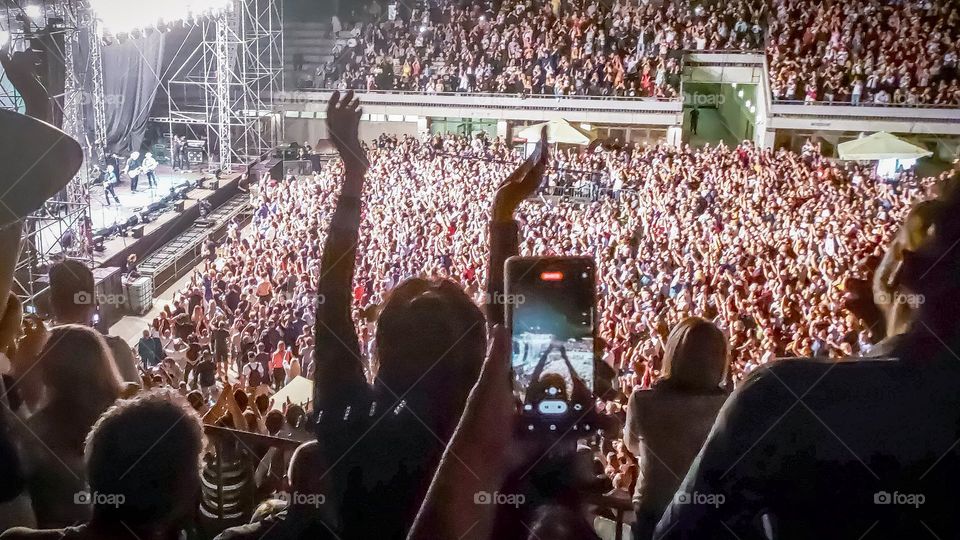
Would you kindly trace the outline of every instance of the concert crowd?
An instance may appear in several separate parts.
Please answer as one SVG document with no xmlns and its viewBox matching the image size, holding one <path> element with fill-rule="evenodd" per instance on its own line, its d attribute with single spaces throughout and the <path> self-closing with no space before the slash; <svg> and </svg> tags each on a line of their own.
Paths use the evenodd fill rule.
<svg viewBox="0 0 960 540">
<path fill-rule="evenodd" d="M 761 23 L 764 11 L 758 4 L 742 0 L 716 4 L 604 2 L 589 0 L 564 3 L 560 14 L 553 3 L 540 1 L 524 4 L 504 1 L 495 12 L 489 2 L 451 3 L 407 20 L 383 21 L 361 24 L 352 32 L 357 36 L 335 51 L 337 61 L 320 67 L 314 84 L 321 88 L 422 91 L 431 93 L 454 92 L 489 92 L 515 94 L 675 97 L 678 91 L 681 49 L 760 49 L 763 43 Z"/>
<path fill-rule="evenodd" d="M 384 13 L 345 32 L 334 52 L 337 61 L 319 67 L 311 85 L 321 88 L 438 92 L 484 92 L 522 94 L 676 97 L 682 50 L 765 50 L 769 58 L 772 95 L 777 100 L 885 105 L 960 105 L 958 62 L 960 42 L 960 12 L 954 2 L 935 0 L 922 3 L 873 0 L 869 2 L 824 4 L 803 0 L 775 0 L 769 3 L 728 0 L 703 4 L 685 3 L 566 1 L 561 2 L 501 3 L 499 11 L 492 11 L 490 2 L 441 2 L 434 10 L 389 22 Z"/>
<path fill-rule="evenodd" d="M 0 433 L 0 527 L 3 540 L 182 537 L 257 538 L 598 538 L 598 522 L 584 519 L 586 509 L 610 519 L 611 497 L 631 506 L 634 538 L 791 537 L 817 538 L 867 533 L 888 518 L 876 535 L 891 539 L 924 530 L 949 538 L 960 529 L 955 513 L 960 372 L 955 356 L 960 232 L 957 175 L 918 179 L 911 173 L 880 179 L 869 167 L 831 163 L 811 142 L 799 153 L 754 148 L 648 146 L 557 150 L 542 142 L 523 157 L 498 140 L 442 136 L 425 139 L 382 137 L 365 146 L 357 137 L 361 111 L 352 94 L 334 95 L 326 115 L 338 156 L 311 176 L 259 180 L 251 194 L 254 209 L 249 228 L 234 223 L 220 243 L 211 238 L 192 281 L 144 332 L 135 357 L 124 344 L 95 330 L 94 274 L 77 260 L 59 263 L 50 270 L 51 330 L 9 294 L 0 321 L 0 339 L 9 360 Z M 595 406 L 582 413 L 584 436 L 524 434 L 508 384 L 510 340 L 503 326 L 504 261 L 520 255 L 591 255 L 597 262 L 600 356 Z M 539 188 L 567 184 L 571 176 L 587 176 L 594 185 L 587 197 L 549 195 Z M 314 382 L 310 399 L 277 401 L 300 376 Z M 291 457 L 257 445 L 264 434 L 298 444 Z M 16 254 L 5 254 L 0 277 L 11 282 Z M 20 229 L 0 221 L 1 238 L 18 242 Z M 249 433 L 209 442 L 215 428 Z M 15 173 L 34 165 L 9 155 Z M 61 166 L 57 181 L 65 184 L 74 173 Z M 267 499 L 255 511 L 243 501 Z"/>
<path fill-rule="evenodd" d="M 772 94 L 776 99 L 901 105 L 935 104 L 960 106 L 960 72 L 957 67 L 960 50 L 960 9 L 954 1 L 936 0 L 924 2 L 889 2 L 878 0 L 853 3 L 816 4 L 802 0 L 776 1 L 771 14 L 770 38 L 767 50 L 770 61 Z"/>
</svg>

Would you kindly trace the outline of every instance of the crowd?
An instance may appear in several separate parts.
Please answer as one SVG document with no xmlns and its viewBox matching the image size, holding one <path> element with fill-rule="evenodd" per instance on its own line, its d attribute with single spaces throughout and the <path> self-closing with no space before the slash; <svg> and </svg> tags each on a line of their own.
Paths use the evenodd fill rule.
<svg viewBox="0 0 960 540">
<path fill-rule="evenodd" d="M 768 51 L 771 74 L 771 90 L 775 98 L 791 100 L 909 105 L 923 104 L 960 105 L 960 72 L 957 67 L 960 50 L 960 7 L 948 0 L 931 0 L 923 2 L 905 2 L 878 0 L 852 3 L 813 3 L 802 0 L 775 1 L 771 16 Z"/>
<path fill-rule="evenodd" d="M 741 146 L 698 149 L 659 146 L 556 153 L 542 143 L 524 160 L 499 141 L 453 137 L 379 139 L 367 148 L 358 139 L 359 102 L 335 94 L 326 117 L 339 158 L 308 178 L 261 179 L 249 228 L 231 227 L 222 243 L 206 243 L 206 260 L 180 296 L 155 319 L 138 344 L 139 367 L 129 349 L 94 329 L 93 272 L 75 260 L 56 264 L 50 274 L 51 325 L 22 315 L 17 297 L 8 294 L 0 311 L 0 347 L 4 352 L 0 430 L 0 526 L 4 540 L 203 537 L 216 535 L 202 524 L 253 521 L 221 532 L 220 538 L 597 538 L 584 517 L 588 492 L 614 491 L 635 495 L 635 538 L 786 537 L 847 537 L 875 529 L 879 537 L 906 537 L 925 530 L 953 538 L 960 527 L 954 510 L 960 380 L 956 357 L 960 254 L 959 177 L 880 179 L 865 167 L 833 165 L 810 143 L 800 154 Z M 508 387 L 510 339 L 503 326 L 504 261 L 516 255 L 592 255 L 597 262 L 599 334 L 603 339 L 595 405 L 580 418 L 599 428 L 595 435 L 539 434 L 520 429 L 516 400 Z M 47 197 L 23 192 L 47 181 L 55 194 L 83 161 L 52 142 L 60 132 L 38 123 L 59 163 L 13 193 L 27 202 L 0 216 L 0 238 L 19 242 L 19 219 Z M 550 200 L 536 193 L 545 183 L 562 181 L 569 170 L 593 170 L 607 188 L 596 200 Z M 304 442 L 288 460 L 258 446 L 209 444 L 202 425 Z M 315 384 L 311 402 L 277 404 L 276 397 L 304 372 Z M 0 179 L 12 191 L 42 156 L 18 156 L 0 145 L 14 176 Z M 0 253 L 0 286 L 10 287 L 17 250 Z M 266 501 L 255 513 L 242 505 L 247 491 Z M 770 362 L 777 356 L 814 357 Z"/>
<path fill-rule="evenodd" d="M 390 21 L 381 12 L 373 22 L 358 23 L 351 38 L 334 50 L 336 61 L 319 67 L 311 85 L 321 88 L 439 92 L 484 92 L 524 94 L 676 97 L 683 50 L 766 50 L 770 64 L 771 89 L 774 99 L 819 102 L 960 105 L 958 58 L 960 43 L 960 12 L 952 1 L 934 0 L 923 3 L 874 0 L 864 3 L 819 3 L 803 0 L 694 2 L 602 2 L 598 0 L 564 0 L 560 2 L 499 2 L 499 11 L 489 2 L 439 2 L 435 8 Z"/>
<path fill-rule="evenodd" d="M 553 2 L 538 0 L 534 2 L 499 2 L 499 11 L 489 1 L 465 3 L 445 2 L 431 11 L 414 12 L 410 18 L 360 24 L 354 31 L 357 36 L 335 50 L 336 61 L 319 67 L 314 84 L 321 88 L 380 90 L 409 90 L 429 92 L 489 92 L 515 94 L 669 97 L 677 96 L 681 49 L 762 49 L 764 10 L 761 3 L 740 0 L 718 4 L 607 2 L 596 0 L 568 0 Z"/>
<path fill-rule="evenodd" d="M 842 313 L 843 276 L 862 274 L 870 259 L 878 257 L 911 203 L 924 195 L 932 181 L 904 173 L 889 182 L 873 175 L 869 168 L 833 164 L 809 146 L 805 154 L 758 149 L 746 142 L 735 148 L 717 147 L 698 149 L 657 146 L 608 151 L 564 151 L 551 158 L 546 184 L 558 183 L 571 171 L 593 171 L 611 194 L 592 201 L 551 200 L 525 203 L 517 215 L 527 230 L 520 251 L 533 255 L 593 255 L 599 261 L 601 336 L 607 343 L 608 364 L 640 377 L 655 377 L 669 328 L 688 316 L 703 315 L 715 320 L 730 337 L 735 378 L 778 356 L 847 356 L 860 353 L 870 341 L 869 330 Z M 371 145 L 366 198 L 369 202 L 359 234 L 365 257 L 358 263 L 352 291 L 363 356 L 368 363 L 374 353 L 374 315 L 396 285 L 413 276 L 453 279 L 479 304 L 485 303 L 487 233 L 482 225 L 494 189 L 520 159 L 500 141 L 447 136 L 428 139 L 382 137 Z M 280 323 L 278 333 L 296 336 L 303 323 L 319 271 L 323 221 L 332 212 L 342 165 L 335 161 L 311 177 L 263 184 L 252 229 L 233 244 L 222 273 L 204 271 L 204 281 L 239 282 L 238 296 L 247 297 L 269 290 L 294 306 L 289 323 Z"/>
</svg>

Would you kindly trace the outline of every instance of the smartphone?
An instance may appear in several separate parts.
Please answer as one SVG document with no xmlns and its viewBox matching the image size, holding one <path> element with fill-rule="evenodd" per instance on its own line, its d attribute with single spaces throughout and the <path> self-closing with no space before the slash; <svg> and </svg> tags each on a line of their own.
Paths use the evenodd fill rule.
<svg viewBox="0 0 960 540">
<path fill-rule="evenodd" d="M 505 262 L 505 298 L 501 299 L 506 311 L 506 321 L 512 337 L 511 366 L 514 392 L 522 404 L 522 415 L 527 430 L 545 429 L 551 431 L 590 431 L 593 427 L 585 420 L 594 400 L 596 356 L 594 346 L 596 335 L 596 264 L 591 257 L 512 257 Z"/>
</svg>

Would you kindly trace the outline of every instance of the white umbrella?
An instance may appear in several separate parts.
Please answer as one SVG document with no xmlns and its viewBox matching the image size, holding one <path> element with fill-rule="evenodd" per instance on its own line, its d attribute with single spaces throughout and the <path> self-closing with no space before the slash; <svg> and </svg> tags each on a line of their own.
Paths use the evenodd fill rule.
<svg viewBox="0 0 960 540">
<path fill-rule="evenodd" d="M 523 129 L 516 134 L 516 138 L 525 140 L 528 143 L 532 143 L 539 142 L 542 128 L 547 125 L 547 133 L 548 143 L 555 144 L 571 144 L 583 146 L 589 145 L 596 137 L 595 133 L 580 128 L 571 124 L 565 120 L 561 119 L 532 125 Z"/>
<path fill-rule="evenodd" d="M 930 156 L 932 152 L 922 147 L 913 144 L 886 132 L 881 131 L 866 137 L 842 143 L 837 146 L 841 160 L 868 161 L 873 161 L 891 159 L 903 160 L 912 159 L 917 159 Z"/>
</svg>

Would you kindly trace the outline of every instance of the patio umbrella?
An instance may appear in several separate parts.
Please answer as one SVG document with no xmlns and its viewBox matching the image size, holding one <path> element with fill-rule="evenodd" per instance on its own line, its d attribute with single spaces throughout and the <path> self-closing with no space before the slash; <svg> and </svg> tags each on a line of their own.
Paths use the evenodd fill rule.
<svg viewBox="0 0 960 540">
<path fill-rule="evenodd" d="M 932 155 L 931 151 L 899 138 L 889 133 L 881 131 L 866 137 L 842 143 L 837 146 L 841 160 L 870 161 L 893 159 L 902 160 L 923 158 Z"/>
<path fill-rule="evenodd" d="M 561 119 L 532 125 L 521 130 L 516 134 L 516 138 L 525 140 L 528 143 L 540 142 L 540 133 L 543 126 L 547 126 L 547 131 L 548 143 L 555 144 L 570 144 L 584 146 L 589 145 L 597 136 L 591 131 L 585 130 L 573 125 L 566 120 Z"/>
</svg>

